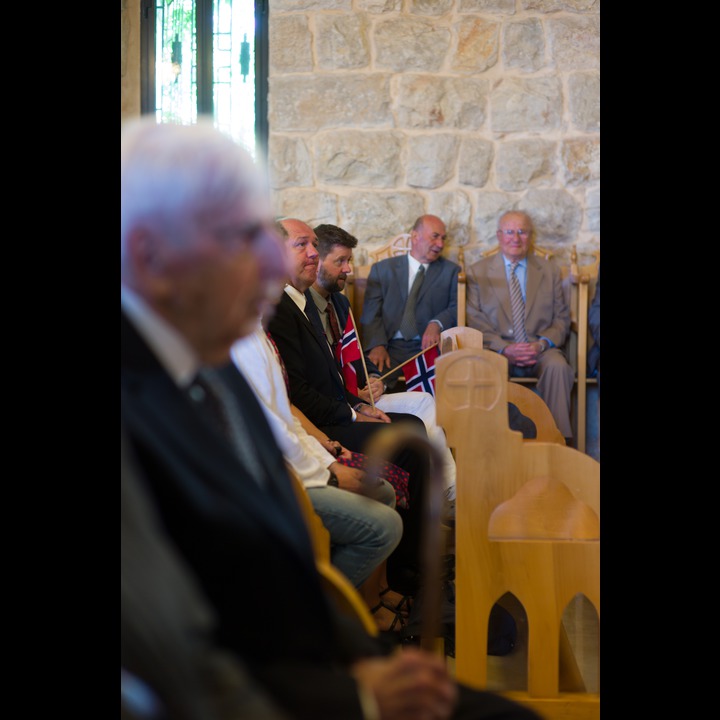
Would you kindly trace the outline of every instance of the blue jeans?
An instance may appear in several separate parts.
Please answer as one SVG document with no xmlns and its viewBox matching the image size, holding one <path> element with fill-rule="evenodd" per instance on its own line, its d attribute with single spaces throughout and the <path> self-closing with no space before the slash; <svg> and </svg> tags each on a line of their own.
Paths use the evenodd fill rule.
<svg viewBox="0 0 720 720">
<path fill-rule="evenodd" d="M 402 519 L 394 508 L 395 492 L 391 485 L 385 481 L 379 497 L 375 499 L 330 486 L 307 488 L 312 504 L 329 532 L 331 545 L 331 563 L 343 573 L 355 587 L 359 587 L 399 544 L 403 530 Z"/>
</svg>

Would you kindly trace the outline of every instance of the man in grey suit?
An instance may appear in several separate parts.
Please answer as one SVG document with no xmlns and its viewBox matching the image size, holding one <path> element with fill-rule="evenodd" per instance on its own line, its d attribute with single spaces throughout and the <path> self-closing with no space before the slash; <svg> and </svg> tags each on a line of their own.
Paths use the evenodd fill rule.
<svg viewBox="0 0 720 720">
<path fill-rule="evenodd" d="M 439 342 L 441 331 L 457 325 L 457 292 L 459 265 L 441 256 L 447 235 L 444 222 L 436 216 L 427 214 L 417 219 L 410 233 L 411 249 L 407 255 L 388 258 L 374 264 L 370 270 L 361 319 L 364 345 L 368 356 L 381 373 L 391 370 L 421 351 Z M 392 388 L 400 375 L 400 371 L 387 379 L 388 386 Z M 407 303 L 415 295 L 415 302 Z M 413 290 L 416 285 L 416 277 L 419 289 Z"/>
<path fill-rule="evenodd" d="M 508 211 L 500 217 L 497 233 L 500 252 L 477 262 L 470 267 L 467 274 L 467 311 L 468 325 L 483 332 L 484 347 L 505 355 L 508 360 L 510 377 L 538 377 L 537 390 L 550 409 L 560 431 L 570 445 L 572 436 L 570 417 L 572 388 L 575 376 L 562 349 L 569 331 L 570 314 L 563 290 L 560 270 L 554 261 L 540 258 L 530 252 L 534 236 L 534 226 L 528 214 L 518 211 Z M 520 292 L 514 309 L 521 314 L 514 320 L 512 296 L 513 272 L 517 278 Z M 524 309 L 524 323 L 520 320 Z"/>
</svg>

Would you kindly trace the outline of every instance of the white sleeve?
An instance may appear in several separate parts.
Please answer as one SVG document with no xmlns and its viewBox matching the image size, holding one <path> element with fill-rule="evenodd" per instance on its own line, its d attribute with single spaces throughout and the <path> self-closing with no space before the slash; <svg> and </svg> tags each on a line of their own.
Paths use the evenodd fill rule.
<svg viewBox="0 0 720 720">
<path fill-rule="evenodd" d="M 236 342 L 231 352 L 233 362 L 251 386 L 262 406 L 274 436 L 286 460 L 293 468 L 306 487 L 326 486 L 329 477 L 328 466 L 335 461 L 334 457 L 323 448 L 317 440 L 309 435 L 291 412 L 281 368 L 261 330 Z"/>
</svg>

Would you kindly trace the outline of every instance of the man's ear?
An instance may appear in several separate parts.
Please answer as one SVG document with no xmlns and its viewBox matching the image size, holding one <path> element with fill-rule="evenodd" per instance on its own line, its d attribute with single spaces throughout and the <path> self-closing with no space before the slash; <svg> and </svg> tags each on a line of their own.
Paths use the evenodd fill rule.
<svg viewBox="0 0 720 720">
<path fill-rule="evenodd" d="M 140 226 L 132 231 L 128 236 L 127 253 L 127 260 L 130 266 L 131 280 L 129 285 L 134 289 L 152 305 L 163 302 L 172 292 L 172 276 L 168 271 L 168 247 L 164 237 L 151 228 Z"/>
<path fill-rule="evenodd" d="M 162 249 L 162 242 L 158 235 L 148 228 L 144 227 L 138 227 L 129 234 L 127 246 L 128 257 L 133 270 L 133 274 L 137 277 L 143 277 L 149 273 L 154 274 L 162 270 L 164 263 Z"/>
</svg>

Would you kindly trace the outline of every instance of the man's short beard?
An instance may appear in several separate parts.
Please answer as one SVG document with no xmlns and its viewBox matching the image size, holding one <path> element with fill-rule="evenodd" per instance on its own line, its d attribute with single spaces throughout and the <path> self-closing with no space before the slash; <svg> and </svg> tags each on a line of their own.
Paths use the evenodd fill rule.
<svg viewBox="0 0 720 720">
<path fill-rule="evenodd" d="M 342 289 L 336 281 L 332 280 L 327 274 L 321 264 L 320 265 L 317 278 L 319 285 L 327 292 L 331 294 L 342 291 Z"/>
</svg>

